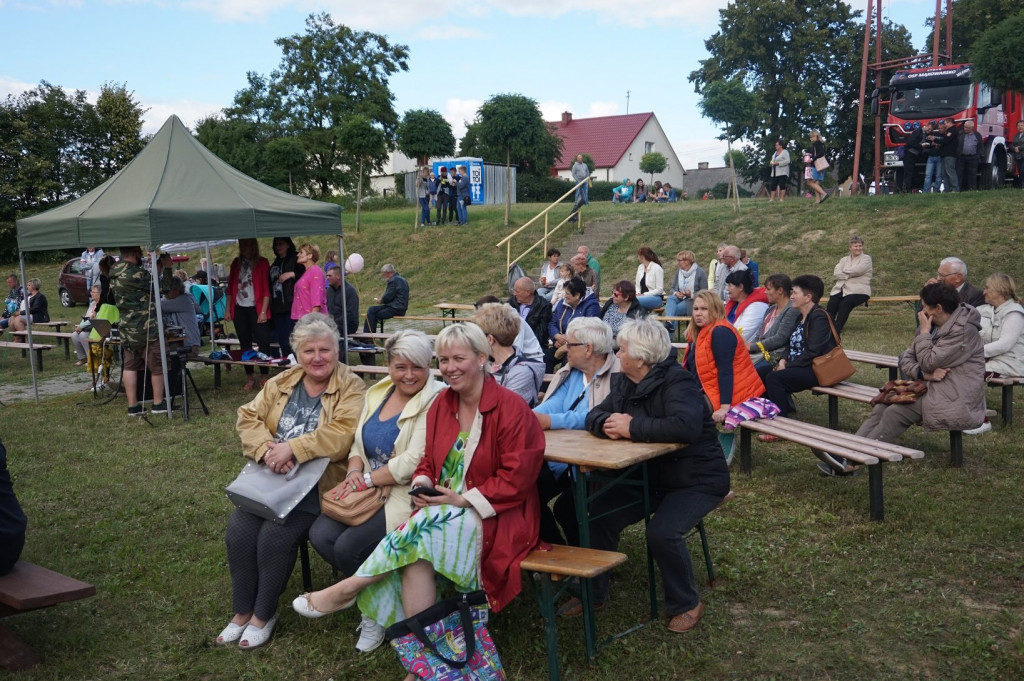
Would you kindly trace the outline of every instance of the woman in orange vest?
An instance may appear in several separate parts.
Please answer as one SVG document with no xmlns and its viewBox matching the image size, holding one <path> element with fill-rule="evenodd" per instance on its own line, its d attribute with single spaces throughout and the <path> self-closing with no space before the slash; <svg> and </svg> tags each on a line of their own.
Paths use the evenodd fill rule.
<svg viewBox="0 0 1024 681">
<path fill-rule="evenodd" d="M 694 298 L 691 321 L 686 331 L 686 336 L 689 346 L 682 365 L 697 377 L 705 394 L 711 402 L 713 412 L 712 417 L 716 423 L 723 423 L 726 414 L 731 406 L 763 394 L 764 386 L 755 369 L 743 339 L 726 318 L 723 302 L 712 290 L 698 292 Z"/>
</svg>

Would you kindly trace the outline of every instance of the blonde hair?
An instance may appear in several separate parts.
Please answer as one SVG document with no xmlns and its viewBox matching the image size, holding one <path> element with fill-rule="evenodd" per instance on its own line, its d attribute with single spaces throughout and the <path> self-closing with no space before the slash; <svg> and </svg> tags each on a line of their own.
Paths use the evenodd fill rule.
<svg viewBox="0 0 1024 681">
<path fill-rule="evenodd" d="M 475 354 L 489 356 L 490 348 L 486 336 L 479 326 L 472 322 L 465 322 L 445 327 L 438 336 L 435 342 L 435 354 L 449 350 L 452 346 L 461 344 L 467 347 Z"/>
<path fill-rule="evenodd" d="M 316 263 L 320 260 L 320 251 L 319 246 L 311 242 L 307 242 L 302 244 L 297 251 L 306 251 L 310 253 L 313 262 Z"/>
<path fill-rule="evenodd" d="M 406 329 L 397 332 L 386 341 L 385 348 L 388 364 L 397 359 L 403 359 L 408 361 L 418 368 L 429 368 L 432 356 L 431 344 L 429 339 L 422 331 Z"/>
<path fill-rule="evenodd" d="M 709 318 L 708 327 L 726 316 L 723 302 L 716 293 L 706 288 L 694 295 L 694 305 L 698 299 L 704 301 L 707 306 L 709 314 Z M 691 343 L 695 341 L 700 330 L 692 318 L 687 327 L 685 334 L 686 340 Z"/>
<path fill-rule="evenodd" d="M 1015 283 L 1011 276 L 998 272 L 990 275 L 985 279 L 983 285 L 1005 300 L 1019 302 L 1015 292 Z"/>
<path fill-rule="evenodd" d="M 481 306 L 472 317 L 473 322 L 487 335 L 491 335 L 500 346 L 511 347 L 519 333 L 521 321 L 520 317 L 510 306 L 499 303 L 488 303 Z"/>
</svg>

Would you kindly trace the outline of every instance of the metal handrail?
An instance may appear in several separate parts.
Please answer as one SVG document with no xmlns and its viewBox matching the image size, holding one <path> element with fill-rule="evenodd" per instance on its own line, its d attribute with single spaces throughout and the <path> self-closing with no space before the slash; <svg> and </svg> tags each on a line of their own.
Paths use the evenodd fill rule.
<svg viewBox="0 0 1024 681">
<path fill-rule="evenodd" d="M 548 238 L 562 227 L 567 224 L 573 213 L 566 217 L 553 228 L 549 229 L 548 215 L 550 210 L 579 189 L 585 183 L 590 181 L 589 177 L 582 180 L 572 187 L 564 194 L 549 205 L 526 223 L 497 243 L 495 247 L 506 246 L 506 273 L 513 263 L 518 261 L 541 245 L 546 253 Z M 544 217 L 544 232 L 543 236 L 514 259 L 511 256 L 511 239 L 530 226 L 542 216 Z M 576 213 L 582 227 L 582 205 Z"/>
</svg>

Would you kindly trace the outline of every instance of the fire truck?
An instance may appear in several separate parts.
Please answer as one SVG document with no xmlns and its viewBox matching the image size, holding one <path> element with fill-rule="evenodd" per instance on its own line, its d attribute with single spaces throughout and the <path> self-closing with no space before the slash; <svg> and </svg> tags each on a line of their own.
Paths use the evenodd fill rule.
<svg viewBox="0 0 1024 681">
<path fill-rule="evenodd" d="M 1008 144 L 1016 133 L 1016 125 L 1022 118 L 1022 98 L 1020 93 L 995 91 L 985 84 L 972 82 L 972 64 L 954 64 L 896 71 L 888 85 L 889 105 L 884 135 L 886 147 L 883 158 L 885 167 L 893 171 L 903 168 L 902 147 L 913 131 L 928 121 L 952 118 L 960 129 L 966 120 L 974 120 L 983 142 L 982 161 L 979 165 L 979 187 L 985 189 L 1001 187 L 1017 170 Z M 923 155 L 918 166 L 920 174 L 925 160 Z"/>
</svg>

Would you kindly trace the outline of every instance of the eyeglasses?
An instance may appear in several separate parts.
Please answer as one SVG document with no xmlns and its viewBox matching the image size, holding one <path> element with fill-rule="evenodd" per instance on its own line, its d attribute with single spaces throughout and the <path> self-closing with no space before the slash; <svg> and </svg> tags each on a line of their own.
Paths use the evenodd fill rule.
<svg viewBox="0 0 1024 681">
<path fill-rule="evenodd" d="M 955 275 L 959 273 L 950 273 L 944 274 L 940 272 L 936 272 L 936 277 L 940 279 L 944 279 Z"/>
<path fill-rule="evenodd" d="M 623 295 L 621 291 L 613 291 L 612 294 L 614 296 L 619 296 L 621 297 Z"/>
</svg>

